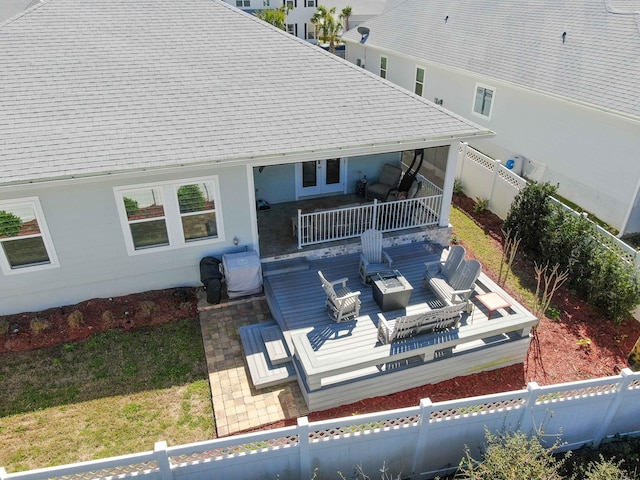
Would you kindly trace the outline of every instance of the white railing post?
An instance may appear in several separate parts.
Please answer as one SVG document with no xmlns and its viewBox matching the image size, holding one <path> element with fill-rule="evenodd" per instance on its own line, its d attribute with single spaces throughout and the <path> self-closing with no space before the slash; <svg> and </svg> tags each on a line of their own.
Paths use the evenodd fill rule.
<svg viewBox="0 0 640 480">
<path fill-rule="evenodd" d="M 154 454 L 156 461 L 158 467 L 160 472 L 160 478 L 163 480 L 170 480 L 173 478 L 168 454 L 167 449 L 167 445 L 166 441 L 160 441 L 155 443 L 154 448 Z"/>
<path fill-rule="evenodd" d="M 519 425 L 519 430 L 526 434 L 529 434 L 530 430 L 536 427 L 533 415 L 533 412 L 540 389 L 540 387 L 537 382 L 529 382 L 527 386 L 528 393 L 520 420 Z"/>
<path fill-rule="evenodd" d="M 624 393 L 628 388 L 630 382 L 633 378 L 633 374 L 632 370 L 628 368 L 621 369 L 621 380 L 616 390 L 616 394 L 605 414 L 601 422 L 598 423 L 593 436 L 593 447 L 596 448 L 600 445 L 611 422 L 616 415 L 624 397 Z"/>
<path fill-rule="evenodd" d="M 302 248 L 302 237 L 301 239 L 302 233 L 302 227 L 301 223 L 302 217 L 301 218 L 302 210 L 298 208 L 297 216 L 298 218 L 296 224 L 297 229 L 297 233 L 298 249 L 301 250 Z"/>
<path fill-rule="evenodd" d="M 378 229 L 378 214 L 377 210 L 378 208 L 377 203 L 377 199 L 374 198 L 374 203 L 373 203 L 371 228 L 376 229 Z"/>
<path fill-rule="evenodd" d="M 297 428 L 299 452 L 299 474 L 298 478 L 311 478 L 311 458 L 309 442 L 309 424 L 308 417 L 301 417 L 297 419 Z"/>
<path fill-rule="evenodd" d="M 8 477 L 8 475 L 4 467 L 0 467 L 0 480 L 6 480 Z"/>
<path fill-rule="evenodd" d="M 493 165 L 493 175 L 491 187 L 490 192 L 488 197 L 489 203 L 490 208 L 494 203 L 493 197 L 495 192 L 496 184 L 499 179 L 499 170 L 501 166 L 501 162 L 499 159 L 495 159 Z"/>
<path fill-rule="evenodd" d="M 413 461 L 412 476 L 419 468 L 422 472 L 424 469 L 424 465 L 418 465 L 418 460 L 428 456 L 428 452 L 426 447 L 430 424 L 429 422 L 431 414 L 433 410 L 433 404 L 430 398 L 420 399 L 420 418 L 418 436 L 414 452 L 414 459 Z"/>
</svg>

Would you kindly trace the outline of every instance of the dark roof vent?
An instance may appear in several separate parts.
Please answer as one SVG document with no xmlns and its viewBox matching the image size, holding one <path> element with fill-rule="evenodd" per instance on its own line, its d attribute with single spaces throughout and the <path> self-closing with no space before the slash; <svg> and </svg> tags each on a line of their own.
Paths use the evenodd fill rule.
<svg viewBox="0 0 640 480">
<path fill-rule="evenodd" d="M 444 18 L 444 22 L 447 23 L 449 16 L 448 15 Z"/>
<path fill-rule="evenodd" d="M 566 33 L 566 31 L 562 33 L 562 43 L 564 44 L 566 40 L 567 31 Z"/>
</svg>

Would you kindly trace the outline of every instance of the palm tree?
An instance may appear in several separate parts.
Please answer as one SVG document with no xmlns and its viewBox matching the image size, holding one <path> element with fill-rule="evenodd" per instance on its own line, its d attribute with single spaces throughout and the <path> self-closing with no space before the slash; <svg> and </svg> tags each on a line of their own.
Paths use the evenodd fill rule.
<svg viewBox="0 0 640 480">
<path fill-rule="evenodd" d="M 262 10 L 254 12 L 254 16 L 282 30 L 286 30 L 286 25 L 287 13 L 293 7 L 282 5 L 276 9 L 272 9 Z"/>
<path fill-rule="evenodd" d="M 319 34 L 319 39 L 323 43 L 329 43 L 329 51 L 335 54 L 336 47 L 336 43 L 339 42 L 339 36 L 343 29 L 341 22 L 336 20 L 335 14 L 337 10 L 335 6 L 329 9 L 322 5 L 319 5 L 310 22 L 315 25 L 316 30 Z"/>
<path fill-rule="evenodd" d="M 347 6 L 342 9 L 340 16 L 340 20 L 344 22 L 344 31 L 348 31 L 349 29 L 349 19 L 352 14 L 352 8 L 351 6 Z"/>
</svg>

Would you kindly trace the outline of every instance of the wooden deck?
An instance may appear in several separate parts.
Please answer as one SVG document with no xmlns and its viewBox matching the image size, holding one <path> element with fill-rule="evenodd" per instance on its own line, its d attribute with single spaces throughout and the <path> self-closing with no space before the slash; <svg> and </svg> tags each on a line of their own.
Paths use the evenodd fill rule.
<svg viewBox="0 0 640 480">
<path fill-rule="evenodd" d="M 361 285 L 358 274 L 359 255 L 350 255 L 308 261 L 308 269 L 266 276 L 264 280 L 266 297 L 273 315 L 281 329 L 294 363 L 297 378 L 311 412 L 355 402 L 369 397 L 393 393 L 425 384 L 523 362 L 529 346 L 531 328 L 538 320 L 482 274 L 471 302 L 474 306 L 472 313 L 464 315 L 459 328 L 440 333 L 420 336 L 382 346 L 377 340 L 377 326 L 380 309 L 374 300 L 371 287 Z M 437 297 L 423 283 L 424 262 L 439 260 L 441 251 L 426 242 L 387 248 L 393 260 L 393 268 L 399 270 L 413 286 L 410 305 L 435 302 Z M 326 298 L 317 273 L 319 269 L 330 280 L 348 276 L 348 286 L 353 291 L 361 291 L 362 306 L 358 320 L 337 324 L 328 317 L 324 304 Z M 511 303 L 511 307 L 492 312 L 491 320 L 487 320 L 488 311 L 474 296 L 489 291 L 496 291 Z M 383 312 L 388 320 L 404 314 L 405 309 Z"/>
</svg>

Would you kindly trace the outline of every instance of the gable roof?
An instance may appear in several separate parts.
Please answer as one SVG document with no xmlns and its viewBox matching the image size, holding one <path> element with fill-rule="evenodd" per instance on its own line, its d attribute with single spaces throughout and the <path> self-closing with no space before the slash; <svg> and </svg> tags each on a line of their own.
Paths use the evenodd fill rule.
<svg viewBox="0 0 640 480">
<path fill-rule="evenodd" d="M 366 45 L 458 69 L 471 72 L 640 118 L 640 0 L 524 0 L 506 1 L 484 0 L 405 0 L 397 3 L 395 7 L 364 23 L 370 30 Z M 360 40 L 360 34 L 351 30 L 342 37 L 352 42 Z"/>
<path fill-rule="evenodd" d="M 362 153 L 403 150 L 402 146 L 487 135 L 488 130 L 436 106 L 337 57 L 277 29 L 218 0 L 47 0 L 0 26 L 0 185 L 203 163 L 284 163 L 294 158 L 315 159 Z"/>
</svg>

